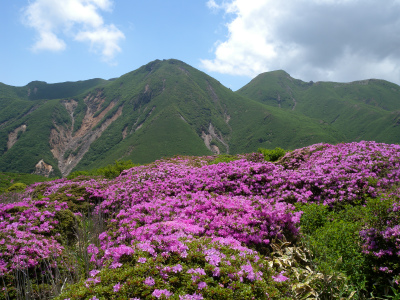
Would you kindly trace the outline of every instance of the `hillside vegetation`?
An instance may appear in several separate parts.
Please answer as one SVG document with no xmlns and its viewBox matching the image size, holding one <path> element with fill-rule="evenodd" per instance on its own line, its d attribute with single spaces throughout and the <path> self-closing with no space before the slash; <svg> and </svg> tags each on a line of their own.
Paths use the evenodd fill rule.
<svg viewBox="0 0 400 300">
<path fill-rule="evenodd" d="M 14 87 L 0 84 L 0 171 L 34 173 L 52 177 L 66 177 L 72 172 L 100 168 L 115 161 L 130 160 L 136 164 L 149 163 L 157 159 L 179 155 L 204 155 L 248 153 L 263 148 L 282 147 L 286 149 L 293 149 L 323 142 L 334 143 L 367 140 L 389 143 L 399 143 L 399 86 L 382 80 L 367 80 L 353 83 L 313 82 L 308 83 L 292 78 L 282 70 L 261 74 L 237 92 L 233 92 L 208 75 L 178 60 L 171 59 L 162 61 L 156 60 L 118 78 L 111 80 L 93 79 L 84 81 L 49 84 L 37 80 L 23 87 Z"/>
<path fill-rule="evenodd" d="M 375 140 L 381 142 L 397 142 L 398 133 L 400 104 L 399 98 L 400 94 L 400 86 L 383 80 L 370 79 L 348 83 L 324 82 L 305 82 L 293 78 L 283 70 L 261 74 L 236 93 L 248 97 L 261 103 L 277 107 L 284 111 L 289 111 L 312 118 L 320 120 L 321 123 L 328 124 L 333 128 L 342 133 L 345 141 Z"/>
<path fill-rule="evenodd" d="M 18 191 L 19 192 L 25 190 L 26 186 L 38 182 L 47 181 L 51 180 L 43 176 L 31 174 L 13 173 L 0 173 L 0 194 L 6 192 Z"/>
<path fill-rule="evenodd" d="M 3 287 L 0 299 L 394 299 L 400 294 L 400 226 L 400 145 L 361 141 L 357 143 L 317 144 L 288 152 L 278 148 L 245 155 L 227 156 L 175 157 L 128 169 L 114 179 L 79 177 L 37 183 L 28 187 L 25 192 L 0 204 L 0 269 Z"/>
</svg>

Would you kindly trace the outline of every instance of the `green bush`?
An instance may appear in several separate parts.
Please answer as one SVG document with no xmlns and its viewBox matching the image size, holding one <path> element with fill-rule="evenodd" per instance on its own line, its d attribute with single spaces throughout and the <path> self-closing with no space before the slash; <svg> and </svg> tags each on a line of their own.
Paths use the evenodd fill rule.
<svg viewBox="0 0 400 300">
<path fill-rule="evenodd" d="M 217 164 L 223 162 L 227 163 L 233 161 L 237 160 L 240 158 L 236 155 L 222 154 L 219 154 L 215 159 L 208 163 L 211 165 L 212 164 Z"/>
<path fill-rule="evenodd" d="M 56 211 L 55 216 L 55 218 L 58 222 L 59 223 L 55 226 L 54 231 L 60 234 L 63 244 L 71 246 L 76 240 L 75 227 L 74 229 L 76 222 L 76 218 L 72 211 L 68 209 L 63 209 L 65 210 Z"/>
<path fill-rule="evenodd" d="M 264 155 L 265 160 L 270 162 L 274 162 L 278 160 L 285 155 L 288 151 L 283 149 L 279 147 L 274 148 L 276 149 L 268 149 L 260 148 L 259 147 L 258 152 Z"/>
<path fill-rule="evenodd" d="M 318 271 L 329 276 L 339 273 L 344 273 L 345 276 L 349 278 L 350 284 L 361 293 L 365 293 L 367 286 L 372 282 L 372 267 L 370 261 L 366 255 L 362 253 L 362 241 L 359 233 L 363 228 L 370 212 L 372 211 L 361 205 L 355 206 L 348 205 L 336 208 L 331 208 L 321 204 L 303 204 L 296 207 L 303 212 L 300 223 L 304 239 L 313 254 L 313 260 L 317 267 Z"/>
<path fill-rule="evenodd" d="M 76 171 L 70 174 L 67 178 L 71 180 L 76 178 L 80 176 L 102 176 L 106 178 L 111 179 L 115 178 L 120 175 L 122 171 L 129 169 L 133 167 L 138 166 L 138 164 L 135 164 L 130 160 L 126 161 L 117 161 L 113 164 L 107 165 L 106 167 L 93 170 L 89 171 Z"/>
<path fill-rule="evenodd" d="M 317 230 L 322 227 L 326 224 L 328 220 L 329 210 L 328 206 L 314 203 L 308 204 L 297 204 L 296 209 L 303 212 L 301 219 L 301 229 L 303 233 L 309 235 L 313 233 Z"/>
<path fill-rule="evenodd" d="M 43 176 L 32 174 L 16 173 L 0 172 L 0 194 L 6 192 L 21 192 L 25 190 L 26 186 L 38 182 L 49 181 L 50 179 Z"/>
<path fill-rule="evenodd" d="M 316 230 L 310 238 L 310 246 L 315 255 L 315 261 L 322 272 L 329 274 L 335 271 L 340 271 L 345 273 L 355 285 L 362 289 L 364 286 L 367 279 L 365 273 L 368 268 L 365 257 L 362 253 L 361 244 L 361 240 L 359 234 L 361 227 L 359 223 L 352 222 L 348 222 L 341 220 L 334 220 L 333 222 L 329 222 L 324 226 Z"/>
<path fill-rule="evenodd" d="M 23 192 L 27 186 L 27 185 L 23 183 L 18 182 L 16 183 L 15 183 L 8 188 L 7 187 L 6 192 Z"/>
</svg>

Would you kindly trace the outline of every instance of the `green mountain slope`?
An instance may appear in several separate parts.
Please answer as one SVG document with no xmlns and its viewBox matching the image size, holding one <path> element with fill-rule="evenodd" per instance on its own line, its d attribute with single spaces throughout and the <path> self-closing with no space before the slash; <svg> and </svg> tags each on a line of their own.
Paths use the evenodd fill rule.
<svg viewBox="0 0 400 300">
<path fill-rule="evenodd" d="M 208 75 L 180 61 L 171 59 L 162 61 L 157 60 L 111 81 L 96 79 L 86 81 L 51 84 L 32 82 L 24 87 L 13 87 L 0 84 L 0 171 L 34 173 L 59 176 L 67 176 L 71 171 L 97 168 L 112 163 L 116 160 L 131 160 L 135 163 L 147 163 L 159 158 L 177 155 L 208 155 L 222 153 L 240 153 L 256 151 L 259 147 L 268 148 L 282 147 L 292 149 L 320 142 L 336 143 L 356 139 L 361 135 L 360 124 L 365 127 L 362 137 L 396 143 L 398 137 L 396 124 L 399 117 L 397 102 L 391 98 L 400 88 L 387 82 L 371 81 L 366 85 L 323 83 L 307 83 L 291 78 L 287 73 L 280 71 L 262 74 L 237 92 L 233 92 Z"/>
<path fill-rule="evenodd" d="M 162 156 L 181 155 L 201 155 L 217 153 L 236 153 L 254 151 L 259 147 L 293 147 L 319 141 L 336 142 L 341 140 L 340 134 L 332 130 L 326 131 L 325 125 L 306 117 L 283 113 L 273 107 L 268 107 L 234 93 L 209 76 L 177 60 L 155 61 L 135 71 L 120 77 L 104 88 L 104 94 L 110 99 L 119 99 L 123 114 L 104 133 L 103 138 L 96 141 L 76 168 L 84 168 L 98 167 L 103 162 L 111 163 L 117 159 L 130 159 L 134 162 L 149 162 Z M 299 123 L 305 126 L 299 127 Z"/>
<path fill-rule="evenodd" d="M 372 79 L 347 83 L 323 82 L 311 82 L 307 83 L 291 77 L 285 71 L 276 71 L 261 74 L 244 87 L 237 91 L 238 94 L 245 96 L 264 104 L 277 107 L 283 111 L 289 111 L 312 118 L 317 119 L 321 122 L 329 125 L 344 135 L 344 141 L 375 140 L 380 142 L 399 143 L 400 139 L 398 124 L 398 117 L 400 110 L 400 86 L 383 80 Z"/>
</svg>

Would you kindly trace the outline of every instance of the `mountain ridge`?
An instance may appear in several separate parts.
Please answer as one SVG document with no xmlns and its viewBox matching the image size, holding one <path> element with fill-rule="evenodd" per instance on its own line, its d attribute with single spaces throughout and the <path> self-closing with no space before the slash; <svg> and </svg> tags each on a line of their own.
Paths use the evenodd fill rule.
<svg viewBox="0 0 400 300">
<path fill-rule="evenodd" d="M 400 89 L 397 85 L 370 82 L 375 87 L 369 90 L 355 89 L 353 84 L 335 90 L 335 83 L 308 83 L 292 78 L 287 72 L 280 70 L 261 74 L 235 93 L 210 76 L 177 59 L 153 61 L 137 69 L 112 80 L 97 79 L 51 84 L 34 81 L 20 88 L 0 84 L 0 171 L 36 172 L 36 165 L 41 161 L 51 167 L 50 175 L 65 176 L 73 171 L 100 167 L 118 160 L 131 160 L 136 163 L 147 163 L 162 157 L 177 155 L 207 155 L 223 153 L 239 153 L 256 151 L 260 147 L 268 148 L 281 147 L 291 149 L 321 142 L 336 143 L 359 138 L 381 138 L 384 134 L 373 133 L 361 135 L 360 129 L 348 130 L 349 122 L 345 123 L 346 116 L 340 116 L 351 109 L 352 114 L 347 112 L 350 119 L 356 117 L 364 123 L 368 120 L 373 121 L 368 130 L 398 123 L 400 107 L 393 97 Z M 339 111 L 339 117 L 335 120 L 332 112 L 328 114 L 318 107 L 328 104 Z M 397 126 L 389 130 L 389 141 L 400 142 Z M 390 97 L 379 102 L 376 95 L 384 95 Z M 351 100 L 347 95 L 348 91 L 359 98 Z M 363 100 L 366 93 L 374 95 Z M 323 94 L 324 100 L 316 99 Z M 397 90 L 390 94 L 389 89 Z"/>
<path fill-rule="evenodd" d="M 397 116 L 400 109 L 400 86 L 384 80 L 372 79 L 355 81 L 348 83 L 326 82 L 306 82 L 279 77 L 279 82 L 271 83 L 270 74 L 262 74 L 237 91 L 239 94 L 268 105 L 277 106 L 285 110 L 295 110 L 299 113 L 312 118 L 318 118 L 331 125 L 338 130 L 346 133 L 346 140 L 350 140 L 372 139 L 383 142 L 398 142 L 398 131 L 395 127 L 398 121 Z M 355 119 L 357 124 L 353 124 Z"/>
</svg>

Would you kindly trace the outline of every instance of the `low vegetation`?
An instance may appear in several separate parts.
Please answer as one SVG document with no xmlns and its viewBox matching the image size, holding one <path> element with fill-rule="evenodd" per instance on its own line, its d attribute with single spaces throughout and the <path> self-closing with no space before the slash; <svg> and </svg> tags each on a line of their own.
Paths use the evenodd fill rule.
<svg viewBox="0 0 400 300">
<path fill-rule="evenodd" d="M 28 186 L 25 191 L 0 204 L 0 266 L 2 291 L 0 299 L 299 299 L 398 299 L 400 294 L 400 146 L 371 142 L 332 144 L 318 144 L 288 152 L 279 148 L 260 149 L 258 153 L 232 156 L 175 157 L 140 166 L 132 166 L 130 162 L 118 162 L 104 169 Z"/>
<path fill-rule="evenodd" d="M 129 160 L 130 161 L 117 161 L 113 164 L 107 165 L 106 167 L 92 170 L 88 171 L 76 171 L 70 174 L 67 178 L 69 179 L 73 179 L 80 176 L 101 176 L 106 178 L 111 179 L 115 178 L 120 175 L 122 171 L 123 171 L 139 165 L 133 163 Z"/>
<path fill-rule="evenodd" d="M 0 194 L 5 192 L 18 191 L 18 192 L 23 191 L 26 187 L 28 185 L 38 182 L 46 181 L 51 180 L 43 176 L 32 174 L 12 173 L 0 172 Z"/>
</svg>

